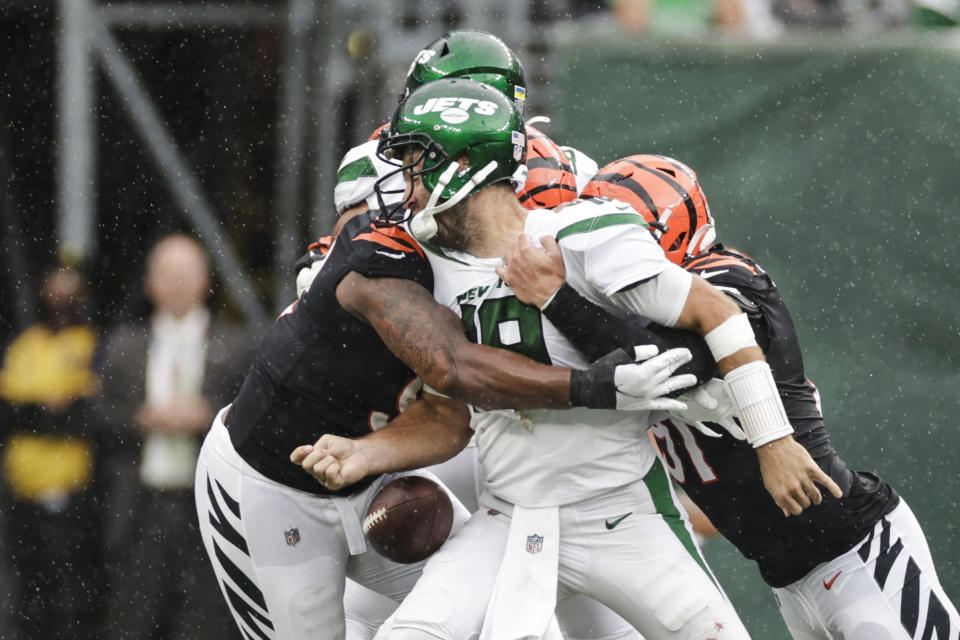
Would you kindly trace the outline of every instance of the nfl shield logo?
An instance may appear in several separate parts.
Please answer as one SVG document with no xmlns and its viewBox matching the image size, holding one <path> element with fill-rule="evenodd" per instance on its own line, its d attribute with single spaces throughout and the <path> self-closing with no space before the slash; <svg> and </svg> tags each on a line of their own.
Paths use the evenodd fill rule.
<svg viewBox="0 0 960 640">
<path fill-rule="evenodd" d="M 298 528 L 292 528 L 284 532 L 286 543 L 289 546 L 294 546 L 299 543 L 301 539 L 300 534 Z"/>
<path fill-rule="evenodd" d="M 542 545 L 544 538 L 535 534 L 534 534 L 527 537 L 526 547 L 526 551 L 531 554 L 535 554 L 542 551 Z"/>
</svg>

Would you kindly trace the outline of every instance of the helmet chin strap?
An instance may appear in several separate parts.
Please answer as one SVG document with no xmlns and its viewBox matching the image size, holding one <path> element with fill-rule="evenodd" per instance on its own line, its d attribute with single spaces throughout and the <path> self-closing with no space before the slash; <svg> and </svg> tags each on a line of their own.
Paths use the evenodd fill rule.
<svg viewBox="0 0 960 640">
<path fill-rule="evenodd" d="M 425 208 L 414 216 L 410 222 L 410 231 L 417 240 L 424 241 L 430 241 L 436 234 L 439 228 L 435 219 L 436 214 L 440 213 L 450 208 L 468 196 L 499 164 L 493 160 L 480 170 L 449 199 L 440 205 L 436 204 L 440 196 L 459 169 L 459 163 L 454 160 L 444 171 L 441 175 L 436 186 L 433 190 Z"/>
</svg>

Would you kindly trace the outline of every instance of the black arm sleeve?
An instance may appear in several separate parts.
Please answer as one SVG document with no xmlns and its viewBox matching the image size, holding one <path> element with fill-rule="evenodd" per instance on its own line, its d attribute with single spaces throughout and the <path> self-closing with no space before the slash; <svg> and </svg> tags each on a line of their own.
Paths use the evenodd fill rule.
<svg viewBox="0 0 960 640">
<path fill-rule="evenodd" d="M 698 384 L 718 375 L 716 363 L 703 338 L 694 332 L 664 327 L 650 323 L 647 319 L 639 317 L 620 317 L 594 304 L 579 294 L 575 289 L 565 283 L 543 311 L 546 318 L 592 362 L 619 348 L 631 353 L 633 345 L 656 344 L 661 352 L 674 347 L 687 347 L 693 355 L 692 360 L 679 368 L 676 373 L 692 373 L 697 376 Z"/>
</svg>

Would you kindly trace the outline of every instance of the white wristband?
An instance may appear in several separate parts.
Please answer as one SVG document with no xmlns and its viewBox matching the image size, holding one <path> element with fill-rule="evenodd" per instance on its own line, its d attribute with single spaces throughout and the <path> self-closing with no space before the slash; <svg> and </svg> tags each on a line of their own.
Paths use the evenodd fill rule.
<svg viewBox="0 0 960 640">
<path fill-rule="evenodd" d="M 760 360 L 748 363 L 729 372 L 724 379 L 734 404 L 737 408 L 741 423 L 749 443 L 755 448 L 793 433 L 794 429 L 790 424 L 780 398 L 768 362 Z"/>
<path fill-rule="evenodd" d="M 706 334 L 704 338 L 714 358 L 718 362 L 744 348 L 758 346 L 753 331 L 746 313 L 740 313 L 728 318 L 722 323 Z"/>
</svg>

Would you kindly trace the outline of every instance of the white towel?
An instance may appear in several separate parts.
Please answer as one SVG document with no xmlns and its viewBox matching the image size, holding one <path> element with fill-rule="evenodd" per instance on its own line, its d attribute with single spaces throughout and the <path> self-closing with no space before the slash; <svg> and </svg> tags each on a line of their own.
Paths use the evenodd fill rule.
<svg viewBox="0 0 960 640">
<path fill-rule="evenodd" d="M 529 508 L 514 506 L 506 547 L 483 624 L 480 640 L 521 640 L 542 638 L 551 624 L 556 603 L 558 574 L 559 542 L 559 507 Z"/>
</svg>

